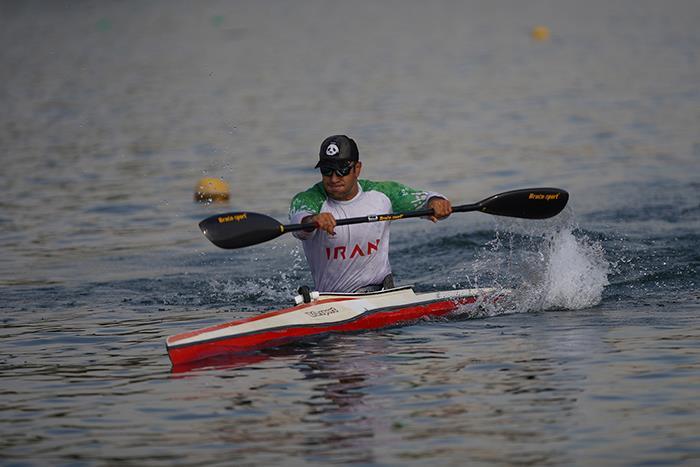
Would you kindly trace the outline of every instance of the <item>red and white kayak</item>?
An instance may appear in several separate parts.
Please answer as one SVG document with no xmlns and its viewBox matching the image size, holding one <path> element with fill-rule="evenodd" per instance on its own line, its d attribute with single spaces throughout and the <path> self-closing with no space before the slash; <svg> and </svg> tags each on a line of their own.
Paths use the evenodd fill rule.
<svg viewBox="0 0 700 467">
<path fill-rule="evenodd" d="M 165 343 L 173 366 L 226 354 L 247 352 L 332 333 L 356 332 L 407 324 L 423 318 L 444 316 L 465 305 L 497 301 L 505 292 L 489 288 L 467 289 L 416 294 L 410 286 L 376 292 L 362 293 L 312 293 L 310 302 L 302 303 L 290 308 L 268 312 L 259 315 L 169 337 Z"/>
</svg>

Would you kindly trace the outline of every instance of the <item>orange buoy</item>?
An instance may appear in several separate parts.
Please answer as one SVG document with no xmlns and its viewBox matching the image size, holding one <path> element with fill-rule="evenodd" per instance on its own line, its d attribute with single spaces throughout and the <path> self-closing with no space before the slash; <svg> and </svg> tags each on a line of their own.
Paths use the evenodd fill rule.
<svg viewBox="0 0 700 467">
<path fill-rule="evenodd" d="M 550 39 L 551 33 L 548 27 L 542 26 L 535 26 L 531 32 L 531 36 L 534 40 L 539 41 L 546 41 Z"/>
<path fill-rule="evenodd" d="M 208 177 L 204 177 L 197 182 L 194 195 L 194 200 L 198 202 L 205 202 L 209 203 L 214 202 L 227 202 L 230 197 L 230 188 L 228 183 L 219 178 Z"/>
</svg>

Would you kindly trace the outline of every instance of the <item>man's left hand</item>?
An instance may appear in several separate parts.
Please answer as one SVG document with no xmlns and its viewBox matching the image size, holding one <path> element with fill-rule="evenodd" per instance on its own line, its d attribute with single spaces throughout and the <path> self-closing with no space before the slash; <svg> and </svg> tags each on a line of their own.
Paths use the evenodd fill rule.
<svg viewBox="0 0 700 467">
<path fill-rule="evenodd" d="M 429 200 L 428 207 L 434 210 L 434 215 L 430 217 L 430 221 L 436 222 L 449 216 L 452 212 L 452 208 L 451 204 L 449 200 L 442 198 L 434 197 Z"/>
</svg>

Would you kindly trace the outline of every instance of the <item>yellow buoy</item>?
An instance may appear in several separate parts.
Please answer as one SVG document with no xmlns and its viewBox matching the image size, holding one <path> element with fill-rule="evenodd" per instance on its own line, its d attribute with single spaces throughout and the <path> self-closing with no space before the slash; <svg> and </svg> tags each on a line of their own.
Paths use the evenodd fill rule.
<svg viewBox="0 0 700 467">
<path fill-rule="evenodd" d="M 230 188 L 228 183 L 219 178 L 205 177 L 198 181 L 194 195 L 194 200 L 200 202 L 225 202 L 229 200 L 230 196 Z"/>
<path fill-rule="evenodd" d="M 551 33 L 548 27 L 542 26 L 535 26 L 531 32 L 531 36 L 534 40 L 539 41 L 546 41 L 550 39 Z"/>
</svg>

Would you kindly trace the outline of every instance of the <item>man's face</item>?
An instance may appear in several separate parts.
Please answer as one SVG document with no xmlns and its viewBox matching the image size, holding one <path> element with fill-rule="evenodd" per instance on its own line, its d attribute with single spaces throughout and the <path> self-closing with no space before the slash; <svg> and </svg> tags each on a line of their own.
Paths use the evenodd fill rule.
<svg viewBox="0 0 700 467">
<path fill-rule="evenodd" d="M 335 170 L 330 173 L 330 175 L 322 175 L 322 180 L 323 186 L 328 196 L 335 200 L 344 201 L 352 199 L 358 193 L 358 186 L 357 182 L 363 165 L 358 161 L 353 163 L 353 165 L 345 176 L 340 176 Z"/>
</svg>

